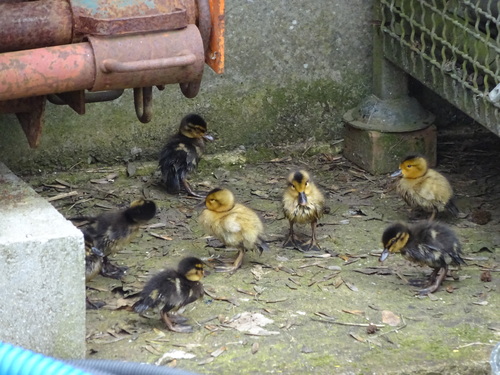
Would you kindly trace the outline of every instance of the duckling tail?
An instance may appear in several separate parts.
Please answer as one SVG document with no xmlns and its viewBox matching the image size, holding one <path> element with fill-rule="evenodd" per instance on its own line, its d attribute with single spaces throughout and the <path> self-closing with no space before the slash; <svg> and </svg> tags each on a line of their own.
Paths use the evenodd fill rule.
<svg viewBox="0 0 500 375">
<path fill-rule="evenodd" d="M 446 205 L 445 208 L 455 217 L 459 217 L 457 216 L 461 213 L 460 212 L 458 208 L 453 201 L 454 200 L 450 200 Z"/>
<path fill-rule="evenodd" d="M 152 307 L 154 306 L 154 301 L 148 295 L 148 297 L 138 300 L 133 306 L 134 311 L 140 314 Z"/>
<path fill-rule="evenodd" d="M 180 192 L 181 188 L 181 177 L 179 173 L 175 168 L 175 166 L 170 166 L 167 168 L 162 168 L 162 181 L 166 189 L 169 194 L 176 194 Z"/>
</svg>

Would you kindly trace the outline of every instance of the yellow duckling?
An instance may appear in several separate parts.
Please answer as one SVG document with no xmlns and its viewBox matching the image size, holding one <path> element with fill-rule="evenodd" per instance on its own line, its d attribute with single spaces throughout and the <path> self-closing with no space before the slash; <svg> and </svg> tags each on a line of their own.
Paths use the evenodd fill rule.
<svg viewBox="0 0 500 375">
<path fill-rule="evenodd" d="M 414 224 L 396 223 L 391 225 L 386 228 L 382 236 L 382 241 L 384 248 L 379 260 L 383 261 L 388 257 L 389 253 L 400 253 L 406 259 L 412 262 L 422 265 L 426 265 L 434 269 L 429 279 L 430 286 L 419 291 L 419 294 L 424 295 L 435 292 L 441 284 L 447 273 L 449 264 L 459 266 L 466 263 L 461 257 L 461 244 L 455 233 L 451 229 L 445 225 L 434 221 L 422 221 Z M 437 277 L 440 270 L 441 274 Z"/>
<path fill-rule="evenodd" d="M 183 188 L 189 195 L 200 198 L 202 197 L 194 192 L 187 181 L 187 175 L 196 168 L 205 149 L 205 140 L 212 141 L 213 137 L 207 133 L 207 123 L 202 117 L 196 114 L 187 114 L 181 121 L 178 133 L 171 137 L 160 153 L 159 164 L 162 175 L 162 180 L 168 193 L 173 194 L 177 194 Z"/>
<path fill-rule="evenodd" d="M 177 332 L 192 332 L 193 330 L 191 326 L 183 324 L 187 319 L 174 313 L 185 306 L 201 298 L 205 292 L 202 283 L 200 282 L 204 275 L 204 263 L 200 259 L 193 257 L 186 257 L 179 262 L 177 270 L 169 269 L 162 271 L 151 278 L 146 284 L 140 295 L 140 299 L 135 303 L 133 307 L 136 312 L 140 314 L 149 309 L 157 306 L 163 304 L 161 311 L 161 318 L 169 330 Z"/>
<path fill-rule="evenodd" d="M 200 223 L 208 233 L 214 236 L 229 247 L 236 247 L 239 251 L 237 256 L 232 265 L 228 267 L 216 267 L 215 271 L 222 272 L 234 272 L 241 266 L 245 251 L 257 249 L 262 253 L 263 250 L 269 250 L 268 246 L 262 237 L 264 229 L 261 221 L 258 215 L 251 209 L 235 201 L 233 193 L 229 189 L 216 188 L 209 192 L 205 200 L 205 208 L 201 214 L 199 219 Z"/>
<path fill-rule="evenodd" d="M 320 248 L 317 242 L 316 235 L 316 226 L 323 213 L 324 203 L 324 196 L 310 178 L 309 174 L 304 170 L 299 170 L 291 173 L 288 177 L 288 185 L 284 192 L 282 202 L 284 215 L 289 221 L 290 226 L 289 230 L 289 234 L 283 245 L 285 247 L 292 246 L 301 250 L 319 250 Z M 294 223 L 304 224 L 310 222 L 311 226 L 312 235 L 310 240 L 300 244 L 294 234 Z"/>
<path fill-rule="evenodd" d="M 427 212 L 431 212 L 430 220 L 433 220 L 438 212 L 442 212 L 446 209 L 456 217 L 459 212 L 452 200 L 453 192 L 452 188 L 447 178 L 440 173 L 428 167 L 427 160 L 421 156 L 409 156 L 401 162 L 398 171 L 394 172 L 391 177 L 402 176 L 397 185 L 397 191 L 406 203 L 412 208 L 420 208 Z"/>
</svg>

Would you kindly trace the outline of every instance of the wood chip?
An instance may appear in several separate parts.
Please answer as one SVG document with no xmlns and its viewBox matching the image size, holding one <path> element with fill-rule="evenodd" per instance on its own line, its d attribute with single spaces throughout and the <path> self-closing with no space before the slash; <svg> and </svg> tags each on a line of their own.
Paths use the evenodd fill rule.
<svg viewBox="0 0 500 375">
<path fill-rule="evenodd" d="M 225 346 L 223 346 L 218 349 L 212 352 L 210 355 L 215 358 L 219 356 L 225 351 L 227 350 L 227 347 Z"/>
<path fill-rule="evenodd" d="M 70 191 L 72 192 L 58 194 L 58 195 L 48 198 L 47 200 L 50 202 L 54 201 L 71 197 L 76 196 L 79 194 L 77 191 Z"/>
<path fill-rule="evenodd" d="M 168 236 L 158 234 L 153 232 L 149 232 L 150 235 L 156 238 L 162 239 L 167 241 L 171 241 L 174 239 Z"/>
</svg>

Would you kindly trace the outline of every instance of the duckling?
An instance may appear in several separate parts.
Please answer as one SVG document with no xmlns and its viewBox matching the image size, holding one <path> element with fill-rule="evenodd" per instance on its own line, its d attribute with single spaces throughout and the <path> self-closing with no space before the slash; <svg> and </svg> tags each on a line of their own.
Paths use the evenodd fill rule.
<svg viewBox="0 0 500 375">
<path fill-rule="evenodd" d="M 98 249 L 104 254 L 101 274 L 104 276 L 115 278 L 121 278 L 125 270 L 110 263 L 108 257 L 116 253 L 132 240 L 139 230 L 139 226 L 145 223 L 154 217 L 156 213 L 156 205 L 153 201 L 147 200 L 136 200 L 127 208 L 103 213 L 97 216 L 86 216 L 71 218 L 72 221 L 79 221 L 84 220 L 89 221 L 92 225 L 83 229 L 84 235 L 87 239 L 92 241 L 92 246 Z"/>
<path fill-rule="evenodd" d="M 317 242 L 316 233 L 316 226 L 323 213 L 324 201 L 324 196 L 311 179 L 308 172 L 304 170 L 300 170 L 291 173 L 288 177 L 288 185 L 284 192 L 282 201 L 283 211 L 285 216 L 289 221 L 289 234 L 283 245 L 284 247 L 291 246 L 301 250 L 320 250 L 320 246 Z M 304 224 L 302 223 L 310 223 L 312 234 L 310 241 L 300 244 L 294 234 L 294 223 Z"/>
<path fill-rule="evenodd" d="M 382 241 L 384 248 L 379 260 L 383 261 L 388 257 L 389 253 L 400 253 L 406 259 L 412 262 L 422 265 L 426 265 L 434 269 L 429 279 L 429 287 L 419 291 L 419 295 L 426 295 L 434 292 L 438 289 L 446 275 L 450 264 L 458 266 L 467 264 L 461 257 L 461 244 L 455 233 L 446 225 L 433 221 L 427 220 L 413 224 L 399 223 L 395 223 L 386 228 L 382 236 Z M 440 270 L 441 274 L 437 277 Z"/>
<path fill-rule="evenodd" d="M 204 275 L 204 262 L 195 257 L 186 257 L 179 262 L 177 270 L 171 269 L 165 269 L 154 276 L 148 281 L 140 294 L 140 298 L 133 306 L 134 310 L 140 314 L 149 309 L 157 306 L 163 304 L 161 311 L 161 318 L 169 330 L 176 332 L 193 332 L 192 326 L 181 324 L 188 320 L 180 315 L 175 315 L 170 312 L 175 312 L 187 305 L 201 298 L 205 292 L 202 283 L 200 282 Z"/>
<path fill-rule="evenodd" d="M 446 209 L 456 217 L 459 213 L 458 209 L 452 201 L 453 193 L 452 187 L 446 177 L 433 169 L 429 168 L 427 161 L 424 157 L 412 155 L 405 158 L 401 163 L 398 171 L 394 172 L 390 177 L 403 176 L 398 182 L 397 187 L 397 191 L 406 203 L 412 208 L 420 208 L 427 212 L 431 212 L 430 220 L 433 220 L 438 212 L 442 212 Z"/>
<path fill-rule="evenodd" d="M 84 233 L 85 249 L 85 279 L 86 283 L 91 280 L 101 272 L 103 261 L 104 254 L 100 250 L 93 246 L 93 239 Z M 97 309 L 103 305 L 103 304 L 99 302 L 97 303 L 91 302 L 87 296 L 86 299 L 86 309 Z"/>
<path fill-rule="evenodd" d="M 205 148 L 205 140 L 212 141 L 213 137 L 207 133 L 207 123 L 202 117 L 196 114 L 187 114 L 181 121 L 178 133 L 170 138 L 160 153 L 159 164 L 162 175 L 162 180 L 169 194 L 178 194 L 182 186 L 190 196 L 202 198 L 199 194 L 195 193 L 190 186 L 187 180 L 187 174 L 193 171 L 197 166 Z"/>
<path fill-rule="evenodd" d="M 221 241 L 228 247 L 234 247 L 238 248 L 238 254 L 231 266 L 216 267 L 214 271 L 221 272 L 234 272 L 241 266 L 245 252 L 248 250 L 258 249 L 260 253 L 269 248 L 263 237 L 263 225 L 258 215 L 251 209 L 240 203 L 235 203 L 235 199 L 233 194 L 230 190 L 221 188 L 215 188 L 208 193 L 205 200 L 205 208 L 199 218 L 200 223 L 206 231 Z"/>
</svg>

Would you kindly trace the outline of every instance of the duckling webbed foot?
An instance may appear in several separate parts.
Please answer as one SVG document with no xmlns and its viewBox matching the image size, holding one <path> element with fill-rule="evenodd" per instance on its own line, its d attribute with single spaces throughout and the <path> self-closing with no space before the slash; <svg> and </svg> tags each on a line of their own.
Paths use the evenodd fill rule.
<svg viewBox="0 0 500 375">
<path fill-rule="evenodd" d="M 161 313 L 161 318 L 169 330 L 180 333 L 191 333 L 193 332 L 193 328 L 191 326 L 182 324 L 177 324 L 173 321 L 179 317 L 172 318 L 175 316 L 163 311 Z"/>
<path fill-rule="evenodd" d="M 300 248 L 303 251 L 321 251 L 321 249 L 319 245 L 316 240 L 311 239 L 301 243 Z"/>
<path fill-rule="evenodd" d="M 302 248 L 300 241 L 293 236 L 289 235 L 287 239 L 285 241 L 282 246 L 284 248 L 293 248 L 299 250 L 303 249 Z"/>
<path fill-rule="evenodd" d="M 188 318 L 185 317 L 181 315 L 175 314 L 169 314 L 169 317 L 170 321 L 176 324 L 180 324 L 184 323 L 188 321 Z"/>
<path fill-rule="evenodd" d="M 184 188 L 189 196 L 196 197 L 194 198 L 204 199 L 205 197 L 201 195 L 194 192 L 191 187 L 187 180 L 183 179 L 182 182 Z"/>
<path fill-rule="evenodd" d="M 422 295 L 427 295 L 431 293 L 434 293 L 439 287 L 446 276 L 447 272 L 447 267 L 445 267 L 441 268 L 442 273 L 436 278 L 437 273 L 438 275 L 439 269 L 435 269 L 431 275 L 431 278 L 428 280 L 432 283 L 431 284 L 428 288 L 423 289 L 418 292 L 419 295 L 424 296 Z"/>
<path fill-rule="evenodd" d="M 238 254 L 236 258 L 232 263 L 233 264 L 227 264 L 220 266 L 216 266 L 215 268 L 215 272 L 227 272 L 231 273 L 231 274 L 235 272 L 241 267 L 243 260 L 244 254 L 244 250 L 239 250 Z"/>
<path fill-rule="evenodd" d="M 112 264 L 107 257 L 103 257 L 103 264 L 100 273 L 102 276 L 117 279 L 121 279 L 125 274 L 128 268 L 124 266 L 122 267 Z"/>
<path fill-rule="evenodd" d="M 89 310 L 97 310 L 106 305 L 106 303 L 102 301 L 100 301 L 92 302 L 87 296 L 86 298 L 86 309 Z"/>
</svg>

